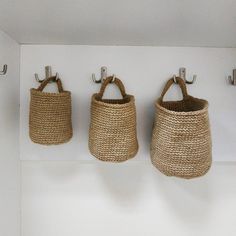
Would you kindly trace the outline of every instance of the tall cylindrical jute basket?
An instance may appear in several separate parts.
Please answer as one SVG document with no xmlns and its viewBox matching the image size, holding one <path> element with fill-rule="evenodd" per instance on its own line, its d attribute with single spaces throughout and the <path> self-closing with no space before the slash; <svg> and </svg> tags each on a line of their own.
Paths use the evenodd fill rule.
<svg viewBox="0 0 236 236">
<path fill-rule="evenodd" d="M 89 148 L 92 155 L 99 159 L 103 161 L 114 162 L 122 162 L 127 160 L 135 156 L 138 150 L 138 146 L 136 126 L 136 115 L 135 100 L 132 95 L 127 95 L 123 83 L 117 78 L 113 79 L 112 77 L 108 77 L 102 84 L 101 87 L 100 92 L 93 95 L 91 103 L 91 119 L 89 135 Z M 112 81 L 119 88 L 123 98 L 121 99 L 103 99 L 103 96 L 105 89 Z"/>
<path fill-rule="evenodd" d="M 65 143 L 69 141 L 72 137 L 73 133 L 72 129 L 71 112 L 71 93 L 68 91 L 64 91 L 62 85 L 61 80 L 54 77 L 50 77 L 42 82 L 38 89 L 30 89 L 31 95 L 30 107 L 29 122 L 29 134 L 32 141 L 39 144 L 46 145 L 53 145 Z M 53 93 L 43 92 L 43 90 L 50 81 L 56 82 L 58 89 L 59 93 Z"/>
<path fill-rule="evenodd" d="M 168 176 L 174 176 L 188 179 L 204 175 L 210 168 L 212 160 L 212 147 L 208 111 L 208 102 L 205 100 L 192 97 L 188 95 L 185 82 L 180 78 L 176 78 L 176 82 L 181 88 L 183 96 L 183 100 L 179 101 L 163 101 L 163 98 L 167 91 L 175 81 L 171 79 L 168 81 L 160 97 L 155 104 L 156 110 L 156 114 L 153 131 L 151 146 L 151 158 L 153 165 L 159 169 L 163 173 Z"/>
</svg>

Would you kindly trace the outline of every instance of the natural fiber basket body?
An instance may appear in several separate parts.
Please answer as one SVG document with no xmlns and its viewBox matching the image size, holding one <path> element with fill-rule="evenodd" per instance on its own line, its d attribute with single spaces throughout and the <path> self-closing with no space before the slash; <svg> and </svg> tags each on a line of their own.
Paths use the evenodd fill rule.
<svg viewBox="0 0 236 236">
<path fill-rule="evenodd" d="M 46 145 L 61 144 L 66 142 L 70 140 L 72 136 L 71 107 L 71 93 L 67 91 L 64 91 L 60 79 L 56 80 L 59 92 L 60 93 L 47 93 L 42 91 L 48 83 L 56 78 L 52 77 L 42 82 L 38 89 L 31 89 L 30 113 L 29 120 L 29 132 L 31 140 L 36 143 Z"/>
<path fill-rule="evenodd" d="M 92 155 L 99 159 L 103 161 L 117 162 L 121 162 L 129 159 L 135 156 L 138 150 L 138 145 L 136 127 L 136 113 L 135 102 L 134 97 L 125 93 L 125 89 L 121 81 L 116 78 L 114 82 L 119 88 L 124 99 L 103 99 L 103 94 L 107 85 L 112 81 L 112 77 L 108 77 L 102 84 L 100 92 L 92 96 L 91 109 L 91 119 L 89 135 L 89 148 Z"/>
<path fill-rule="evenodd" d="M 185 82 L 181 79 L 177 77 L 177 82 L 181 88 L 183 95 L 183 101 L 174 101 L 164 102 L 163 97 L 167 91 L 174 82 L 171 78 L 167 83 L 163 91 L 161 96 L 156 103 L 156 114 L 151 145 L 151 158 L 153 165 L 157 167 L 164 175 L 186 178 L 192 178 L 204 175 L 210 168 L 212 160 L 212 149 L 210 129 L 208 113 L 208 102 L 202 99 L 198 99 L 188 95 L 187 92 Z"/>
</svg>

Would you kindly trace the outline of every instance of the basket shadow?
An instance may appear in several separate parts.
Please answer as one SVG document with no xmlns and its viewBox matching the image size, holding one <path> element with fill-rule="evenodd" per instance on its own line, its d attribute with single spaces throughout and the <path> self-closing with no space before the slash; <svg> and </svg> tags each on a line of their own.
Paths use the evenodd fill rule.
<svg viewBox="0 0 236 236">
<path fill-rule="evenodd" d="M 150 153 L 150 146 L 152 137 L 152 133 L 155 116 L 155 110 L 154 103 L 144 103 L 138 105 L 142 108 L 140 108 L 137 113 L 137 122 L 139 146 L 140 148 L 139 152 L 144 156 L 144 155 L 148 157 L 149 159 Z"/>
<path fill-rule="evenodd" d="M 107 163 L 98 161 L 95 165 L 96 171 L 98 172 L 98 176 L 100 177 L 103 184 L 107 190 L 107 194 L 109 195 L 110 199 L 120 206 L 125 208 L 134 205 L 138 203 L 144 182 L 142 181 L 143 177 L 144 171 L 143 167 L 139 164 L 134 163 L 130 164 L 125 162 L 121 163 Z"/>
<path fill-rule="evenodd" d="M 192 226 L 196 221 L 198 224 L 207 220 L 210 214 L 214 198 L 214 191 L 211 191 L 215 184 L 214 176 L 210 172 L 206 176 L 188 180 L 172 177 L 168 177 L 159 172 L 154 166 L 151 175 L 153 183 L 156 187 L 157 194 L 160 196 L 164 204 L 168 206 L 168 210 L 174 215 L 188 227 L 192 228 Z"/>
</svg>

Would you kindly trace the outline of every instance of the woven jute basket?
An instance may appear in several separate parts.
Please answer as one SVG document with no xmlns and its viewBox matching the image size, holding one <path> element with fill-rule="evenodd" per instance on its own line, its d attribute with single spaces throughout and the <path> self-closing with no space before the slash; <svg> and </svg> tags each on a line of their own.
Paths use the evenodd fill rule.
<svg viewBox="0 0 236 236">
<path fill-rule="evenodd" d="M 114 82 L 112 77 L 108 77 L 102 84 L 100 91 L 92 96 L 91 107 L 91 119 L 89 135 L 89 148 L 92 155 L 99 159 L 103 161 L 116 162 L 120 162 L 125 161 L 135 156 L 138 150 L 138 145 L 136 127 L 136 115 L 135 100 L 132 95 L 127 95 L 123 84 L 120 79 L 115 78 Z M 122 95 L 123 99 L 103 99 L 103 95 L 106 87 L 112 80 L 118 87 Z"/>
<path fill-rule="evenodd" d="M 29 132 L 31 140 L 36 143 L 44 145 L 52 145 L 61 144 L 67 142 L 71 139 L 73 134 L 72 130 L 71 113 L 71 93 L 68 91 L 64 91 L 62 85 L 61 80 L 54 77 L 50 77 L 42 82 L 38 89 L 30 89 L 31 95 L 30 107 L 29 122 Z M 51 93 L 43 92 L 43 90 L 50 81 L 56 82 L 58 89 L 59 93 Z"/>
<path fill-rule="evenodd" d="M 151 158 L 153 165 L 157 167 L 161 172 L 168 176 L 174 176 L 188 179 L 204 175 L 210 168 L 212 160 L 212 147 L 208 111 L 208 102 L 205 100 L 192 97 L 188 95 L 185 83 L 181 78 L 176 78 L 176 81 L 182 90 L 183 100 L 179 101 L 163 101 L 163 97 L 174 82 L 174 79 L 170 79 L 167 83 L 160 97 L 155 104 L 156 108 L 156 114 L 153 131 L 151 146 Z"/>
</svg>

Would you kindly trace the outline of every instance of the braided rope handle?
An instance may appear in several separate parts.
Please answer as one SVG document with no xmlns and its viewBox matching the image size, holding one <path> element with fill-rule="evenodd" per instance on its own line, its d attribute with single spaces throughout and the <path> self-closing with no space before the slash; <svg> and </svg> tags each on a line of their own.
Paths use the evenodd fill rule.
<svg viewBox="0 0 236 236">
<path fill-rule="evenodd" d="M 106 78 L 102 84 L 99 92 L 98 95 L 99 96 L 102 98 L 104 94 L 106 88 L 108 84 L 113 83 L 118 87 L 120 91 L 123 98 L 127 96 L 124 85 L 123 84 L 121 80 L 117 78 L 114 79 L 113 76 L 110 76 Z"/>
<path fill-rule="evenodd" d="M 183 79 L 179 77 L 177 77 L 175 78 L 177 83 L 181 89 L 183 97 L 184 100 L 188 95 L 188 94 L 187 90 L 186 85 Z M 163 99 L 166 93 L 169 89 L 175 82 L 174 78 L 172 78 L 168 80 L 164 88 L 160 97 L 161 101 L 163 101 Z"/>
<path fill-rule="evenodd" d="M 56 76 L 52 76 L 54 77 L 51 77 L 43 81 L 40 85 L 37 90 L 42 92 L 43 90 L 47 85 L 50 81 L 56 82 L 57 84 L 58 89 L 59 93 L 62 93 L 64 91 L 63 88 L 61 80 L 59 79 L 60 78 L 56 79 Z"/>
</svg>

